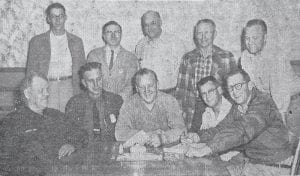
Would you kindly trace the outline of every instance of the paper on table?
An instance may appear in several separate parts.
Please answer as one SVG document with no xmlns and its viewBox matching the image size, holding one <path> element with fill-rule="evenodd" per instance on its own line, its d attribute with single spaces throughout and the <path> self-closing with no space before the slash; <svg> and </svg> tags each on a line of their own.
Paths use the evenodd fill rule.
<svg viewBox="0 0 300 176">
<path fill-rule="evenodd" d="M 161 161 L 163 159 L 162 155 L 158 155 L 151 153 L 125 153 L 121 155 L 120 154 L 117 158 L 117 161 L 154 161 L 152 160 L 157 161 Z"/>
<path fill-rule="evenodd" d="M 123 147 L 126 148 L 130 147 L 136 144 L 144 145 L 146 142 L 149 136 L 142 130 L 141 130 L 129 139 L 123 144 Z"/>
<path fill-rule="evenodd" d="M 191 144 L 179 144 L 171 147 L 165 148 L 163 148 L 163 151 L 167 153 L 171 153 L 184 154 L 186 153 L 189 147 L 200 148 L 201 148 L 207 144 L 203 143 L 193 143 Z"/>
</svg>

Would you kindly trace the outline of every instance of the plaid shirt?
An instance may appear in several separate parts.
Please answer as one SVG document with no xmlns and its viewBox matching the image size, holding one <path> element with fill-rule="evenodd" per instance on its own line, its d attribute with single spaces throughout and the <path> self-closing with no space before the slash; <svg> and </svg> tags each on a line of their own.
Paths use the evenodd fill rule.
<svg viewBox="0 0 300 176">
<path fill-rule="evenodd" d="M 212 55 L 205 59 L 203 57 L 201 52 L 197 48 L 187 53 L 183 56 L 181 64 L 179 68 L 179 72 L 176 91 L 176 97 L 181 104 L 182 108 L 184 112 L 188 112 L 189 107 L 194 111 L 195 98 L 198 97 L 198 92 L 196 86 L 197 82 L 202 78 L 210 75 L 214 75 L 221 81 L 222 77 L 232 69 L 236 67 L 236 63 L 234 57 L 232 53 L 224 50 L 214 45 L 212 51 Z"/>
</svg>

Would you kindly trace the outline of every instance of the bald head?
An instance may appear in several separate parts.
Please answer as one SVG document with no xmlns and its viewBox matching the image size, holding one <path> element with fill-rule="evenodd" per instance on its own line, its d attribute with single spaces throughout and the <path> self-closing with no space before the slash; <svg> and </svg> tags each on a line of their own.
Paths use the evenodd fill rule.
<svg viewBox="0 0 300 176">
<path fill-rule="evenodd" d="M 161 25 L 162 27 L 162 23 L 161 18 L 159 13 L 155 11 L 146 11 L 148 12 L 144 13 L 141 19 L 142 28 L 144 35 L 149 37 L 151 39 L 159 38 L 161 34 L 162 30 Z"/>
</svg>

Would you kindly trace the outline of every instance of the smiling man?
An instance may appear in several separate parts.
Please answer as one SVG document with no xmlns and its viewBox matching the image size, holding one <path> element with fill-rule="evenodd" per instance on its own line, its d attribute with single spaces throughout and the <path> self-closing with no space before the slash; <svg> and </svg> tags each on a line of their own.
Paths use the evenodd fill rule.
<svg viewBox="0 0 300 176">
<path fill-rule="evenodd" d="M 48 88 L 48 82 L 44 77 L 34 72 L 33 72 L 24 79 L 20 88 L 23 106 L 8 115 L 9 125 L 6 135 L 3 150 L 8 152 L 9 160 L 4 162 L 10 166 L 9 175 L 44 175 L 46 171 L 50 168 L 52 163 L 70 155 L 77 150 L 87 145 L 87 135 L 85 131 L 75 128 L 69 124 L 65 123 L 63 113 L 55 109 L 47 108 L 49 95 Z"/>
<path fill-rule="evenodd" d="M 49 31 L 33 37 L 30 41 L 28 50 L 26 75 L 28 75 L 32 72 L 36 72 L 47 78 L 49 82 L 49 102 L 48 106 L 52 108 L 57 109 L 64 112 L 66 104 L 70 97 L 80 92 L 79 80 L 77 72 L 80 66 L 85 63 L 85 54 L 82 39 L 70 33 L 65 30 L 65 23 L 67 19 L 66 10 L 62 4 L 58 3 L 53 3 L 46 8 L 46 20 L 50 27 Z"/>
<path fill-rule="evenodd" d="M 137 58 L 134 54 L 130 52 L 125 49 L 120 45 L 122 36 L 122 28 L 117 22 L 113 21 L 109 21 L 103 25 L 102 30 L 102 38 L 105 43 L 104 47 L 93 49 L 88 55 L 88 62 L 98 62 L 102 64 L 103 84 L 103 88 L 121 96 L 122 96 L 123 100 L 127 98 L 132 95 L 133 91 L 131 79 L 134 74 L 138 68 L 138 62 Z"/>
<path fill-rule="evenodd" d="M 186 155 L 190 157 L 201 157 L 213 154 L 219 154 L 227 151 L 234 150 L 241 151 L 241 156 L 244 160 L 257 165 L 253 165 L 239 161 L 243 169 L 241 175 L 249 175 L 249 171 L 253 173 L 257 171 L 256 175 L 263 175 L 262 172 L 272 173 L 274 175 L 284 175 L 289 173 L 284 171 L 278 170 L 276 167 L 280 168 L 291 161 L 291 146 L 288 139 L 288 131 L 281 119 L 280 114 L 275 104 L 270 95 L 261 92 L 254 88 L 249 76 L 244 70 L 238 70 L 240 69 L 231 71 L 226 77 L 227 88 L 231 97 L 235 103 L 226 118 L 216 127 L 201 132 L 199 141 L 207 144 L 202 149 L 190 148 Z M 248 169 L 250 166 L 257 169 Z M 270 169 L 270 165 L 275 168 Z M 240 175 L 236 173 L 231 175 Z"/>
<path fill-rule="evenodd" d="M 181 104 L 183 110 L 187 116 L 187 120 L 190 121 L 195 109 L 195 102 L 199 96 L 199 92 L 197 90 L 197 82 L 203 78 L 209 76 L 213 76 L 220 81 L 222 80 L 223 76 L 231 70 L 237 66 L 232 53 L 224 50 L 215 45 L 214 41 L 217 35 L 216 25 L 214 21 L 210 19 L 203 19 L 198 21 L 194 27 L 194 35 L 193 37 L 196 48 L 183 56 L 180 64 L 177 84 L 176 93 L 176 98 Z M 204 107 L 204 102 L 199 98 L 199 106 L 201 102 Z"/>
<path fill-rule="evenodd" d="M 89 135 L 89 143 L 100 141 L 115 141 L 114 133 L 115 125 L 117 118 L 119 114 L 119 110 L 123 102 L 122 98 L 118 95 L 107 91 L 103 89 L 103 76 L 101 64 L 96 62 L 88 62 L 80 68 L 79 72 L 79 76 L 82 84 L 85 88 L 85 92 L 74 96 L 70 99 L 66 107 L 66 112 L 67 120 L 73 123 L 76 128 L 83 129 L 87 131 Z"/>
<path fill-rule="evenodd" d="M 229 112 L 232 106 L 232 105 L 223 95 L 222 97 L 223 92 L 222 88 L 219 82 L 213 76 L 209 76 L 200 80 L 197 84 L 198 90 L 200 95 L 206 106 L 204 110 L 197 108 L 193 118 L 191 129 L 190 128 L 191 133 L 188 133 L 185 139 L 183 137 L 182 142 L 188 141 L 193 142 L 199 142 L 199 138 L 198 134 L 201 135 L 202 131 L 207 129 L 216 127 L 226 116 Z M 197 105 L 196 103 L 196 107 L 198 107 Z"/>
<path fill-rule="evenodd" d="M 174 95 L 177 82 L 178 69 L 180 64 L 180 60 L 185 52 L 185 47 L 182 41 L 176 36 L 163 31 L 162 24 L 162 20 L 159 13 L 151 10 L 144 13 L 141 19 L 142 30 L 145 37 L 140 40 L 136 46 L 135 52 L 140 62 L 140 67 L 152 69 L 157 75 L 160 82 L 159 89 L 164 92 L 169 94 Z"/>
<path fill-rule="evenodd" d="M 149 137 L 147 143 L 152 146 L 157 147 L 161 145 L 171 143 L 179 140 L 180 136 L 185 129 L 185 125 L 182 116 L 182 112 L 175 98 L 170 95 L 166 94 L 162 92 L 158 91 L 158 82 L 157 77 L 154 71 L 144 68 L 138 71 L 135 75 L 135 85 L 138 93 L 136 94 L 126 102 L 123 105 L 120 111 L 120 116 L 116 125 L 116 129 L 115 134 L 117 141 L 125 141 L 141 130 L 143 130 L 147 133 Z"/>
</svg>

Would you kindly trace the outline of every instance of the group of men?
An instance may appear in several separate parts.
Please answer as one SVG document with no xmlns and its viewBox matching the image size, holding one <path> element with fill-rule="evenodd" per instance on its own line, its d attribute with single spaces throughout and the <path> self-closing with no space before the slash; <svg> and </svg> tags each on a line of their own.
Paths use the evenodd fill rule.
<svg viewBox="0 0 300 176">
<path fill-rule="evenodd" d="M 29 43 L 26 77 L 20 87 L 23 105 L 14 112 L 10 113 L 6 120 L 7 128 L 3 147 L 8 156 L 6 171 L 11 175 L 26 174 L 43 174 L 45 164 L 52 164 L 95 142 L 102 141 L 125 141 L 141 130 L 145 131 L 148 137 L 147 144 L 154 147 L 179 141 L 183 143 L 198 142 L 207 143 L 203 148 L 190 147 L 185 156 L 190 157 L 202 157 L 208 155 L 222 155 L 236 150 L 234 159 L 244 161 L 239 163 L 240 169 L 229 168 L 231 175 L 246 174 L 254 174 L 247 171 L 270 171 L 264 167 L 270 164 L 274 167 L 283 165 L 291 160 L 292 150 L 284 120 L 292 92 L 289 88 L 298 81 L 284 63 L 264 55 L 267 35 L 267 26 L 263 20 L 255 19 L 247 23 L 242 35 L 246 48 L 237 64 L 232 53 L 224 50 L 213 44 L 217 33 L 215 23 L 209 19 L 199 20 L 194 28 L 194 42 L 197 48 L 185 54 L 184 43 L 175 36 L 162 31 L 162 21 L 158 12 L 148 10 L 141 18 L 144 38 L 137 43 L 135 54 L 128 51 L 121 46 L 122 28 L 116 21 L 109 21 L 102 27 L 102 37 L 105 43 L 104 47 L 94 49 L 88 54 L 86 62 L 82 39 L 65 31 L 66 11 L 61 3 L 53 3 L 46 8 L 47 21 L 51 29 L 47 32 L 33 37 Z M 277 169 L 275 174 L 286 172 Z M 255 164 L 249 165 L 248 161 Z"/>
</svg>

